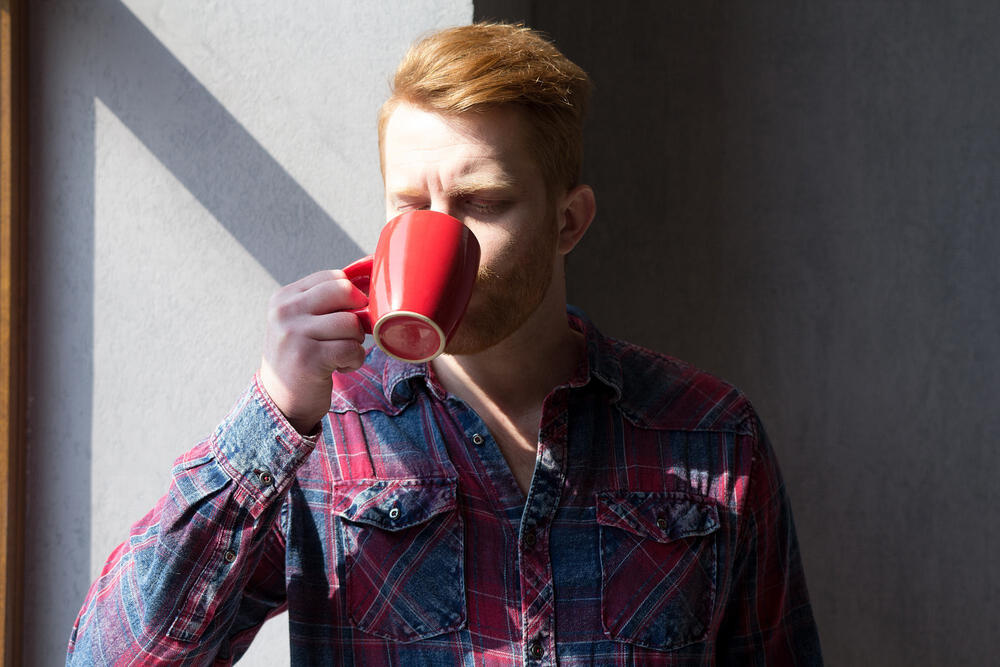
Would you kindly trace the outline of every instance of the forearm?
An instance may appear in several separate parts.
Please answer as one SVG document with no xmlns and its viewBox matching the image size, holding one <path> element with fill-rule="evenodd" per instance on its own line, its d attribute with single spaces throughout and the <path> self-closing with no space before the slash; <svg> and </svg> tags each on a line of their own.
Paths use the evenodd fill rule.
<svg viewBox="0 0 1000 667">
<path fill-rule="evenodd" d="M 72 664 L 114 664 L 118 661 L 132 662 L 138 654 L 143 664 L 212 664 L 218 654 L 224 664 L 232 659 L 231 637 L 251 633 L 283 600 L 283 539 L 276 517 L 296 471 L 315 445 L 297 434 L 282 417 L 255 380 L 213 436 L 177 460 L 168 493 L 131 529 L 129 538 L 114 551 L 89 593 L 72 632 L 67 663 Z M 253 608 L 241 602 L 249 587 L 253 588 Z"/>
</svg>

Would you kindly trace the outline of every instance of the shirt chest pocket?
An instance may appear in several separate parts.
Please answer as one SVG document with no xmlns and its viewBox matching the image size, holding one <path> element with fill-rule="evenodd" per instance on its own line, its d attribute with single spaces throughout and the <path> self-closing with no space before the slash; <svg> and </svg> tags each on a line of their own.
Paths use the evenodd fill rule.
<svg viewBox="0 0 1000 667">
<path fill-rule="evenodd" d="M 716 533 L 719 527 L 718 509 L 712 504 L 683 494 L 628 492 L 598 493 L 596 508 L 600 534 L 601 582 L 601 612 L 604 631 L 612 639 L 658 650 L 674 649 L 703 640 L 707 634 L 715 604 L 717 572 Z"/>
<path fill-rule="evenodd" d="M 453 479 L 424 479 L 420 480 L 355 480 L 336 484 L 335 489 L 338 500 L 335 507 L 339 568 L 343 573 L 342 588 L 346 593 L 350 622 L 360 630 L 395 641 L 410 642 L 456 630 L 466 623 L 463 523 L 456 502 L 457 481 Z"/>
</svg>

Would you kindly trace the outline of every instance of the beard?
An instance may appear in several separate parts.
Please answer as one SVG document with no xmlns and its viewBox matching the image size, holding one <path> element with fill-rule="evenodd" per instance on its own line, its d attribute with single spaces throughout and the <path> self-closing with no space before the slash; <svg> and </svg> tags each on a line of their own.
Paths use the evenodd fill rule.
<svg viewBox="0 0 1000 667">
<path fill-rule="evenodd" d="M 523 325 L 544 299 L 552 279 L 556 242 L 554 211 L 547 222 L 531 239 L 518 240 L 508 246 L 493 259 L 492 266 L 480 266 L 468 308 L 444 352 L 453 355 L 465 355 L 478 353 L 490 348 L 507 338 Z"/>
</svg>

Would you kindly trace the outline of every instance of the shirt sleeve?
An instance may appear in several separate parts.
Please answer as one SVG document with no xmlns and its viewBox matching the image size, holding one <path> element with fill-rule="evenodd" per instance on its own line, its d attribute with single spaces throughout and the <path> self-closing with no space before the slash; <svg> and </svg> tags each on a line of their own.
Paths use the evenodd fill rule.
<svg viewBox="0 0 1000 667">
<path fill-rule="evenodd" d="M 285 607 L 284 538 L 279 519 L 284 499 L 298 469 L 316 445 L 316 437 L 302 437 L 287 423 L 256 377 L 213 436 L 176 460 L 169 489 L 150 512 L 132 527 L 127 540 L 115 549 L 89 591 L 72 631 L 66 664 L 229 665 L 243 653 L 262 622 Z"/>
<path fill-rule="evenodd" d="M 790 505 L 775 455 L 759 420 L 753 416 L 753 454 L 746 505 L 742 516 L 727 607 L 720 630 L 717 651 L 719 665 L 823 665 L 820 642 L 810 603 Z"/>
</svg>

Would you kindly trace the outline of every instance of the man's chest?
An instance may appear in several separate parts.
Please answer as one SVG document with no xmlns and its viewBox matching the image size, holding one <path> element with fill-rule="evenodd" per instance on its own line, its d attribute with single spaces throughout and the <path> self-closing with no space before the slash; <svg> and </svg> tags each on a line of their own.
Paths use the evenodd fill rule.
<svg viewBox="0 0 1000 667">
<path fill-rule="evenodd" d="M 418 426 L 397 427 L 387 435 L 360 423 L 339 428 L 303 472 L 288 504 L 288 576 L 290 612 L 352 635 L 394 646 L 435 641 L 469 642 L 475 653 L 491 645 L 526 646 L 573 655 L 600 649 L 612 664 L 625 652 L 670 650 L 704 640 L 713 629 L 736 535 L 741 470 L 750 466 L 739 450 L 739 433 L 639 429 L 614 412 L 569 411 L 562 423 L 543 425 L 527 500 L 519 493 L 499 444 L 484 423 L 467 414 L 456 418 L 422 417 Z M 336 479 L 324 487 L 321 479 L 332 471 Z M 327 590 L 316 590 L 315 581 L 327 581 Z M 422 442 L 400 444 L 413 436 Z"/>
</svg>

